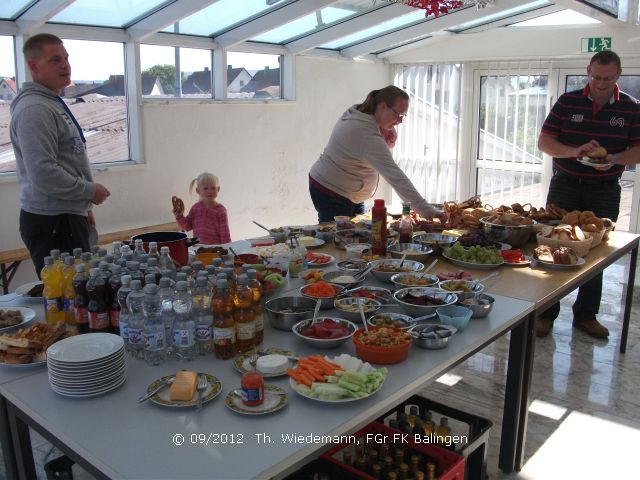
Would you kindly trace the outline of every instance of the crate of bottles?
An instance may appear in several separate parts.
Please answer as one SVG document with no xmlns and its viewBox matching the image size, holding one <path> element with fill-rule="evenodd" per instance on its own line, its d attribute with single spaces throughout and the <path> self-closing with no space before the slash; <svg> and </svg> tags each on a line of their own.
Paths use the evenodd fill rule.
<svg viewBox="0 0 640 480">
<path fill-rule="evenodd" d="M 464 480 L 464 459 L 461 455 L 428 442 L 424 436 L 419 440 L 412 434 L 407 434 L 378 422 L 373 422 L 354 434 L 352 442 L 336 445 L 321 455 L 321 458 L 330 462 L 344 472 L 348 472 L 349 478 L 395 480 Z"/>
<path fill-rule="evenodd" d="M 434 429 L 438 427 L 444 418 L 453 438 L 458 440 L 442 446 L 463 456 L 465 460 L 465 480 L 482 480 L 486 479 L 488 439 L 493 423 L 489 420 L 467 412 L 448 406 L 418 395 L 414 395 L 377 420 L 401 429 L 401 425 L 395 424 L 405 418 L 419 417 L 422 428 L 426 422 L 432 422 Z"/>
</svg>

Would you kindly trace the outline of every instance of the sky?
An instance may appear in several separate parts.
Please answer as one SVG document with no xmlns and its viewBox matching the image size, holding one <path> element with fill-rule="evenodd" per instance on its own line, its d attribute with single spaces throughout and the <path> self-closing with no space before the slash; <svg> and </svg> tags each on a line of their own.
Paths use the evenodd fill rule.
<svg viewBox="0 0 640 480">
<path fill-rule="evenodd" d="M 124 74 L 124 44 L 113 42 L 102 42 L 71 40 L 64 40 L 64 45 L 68 52 L 72 70 L 72 80 L 107 80 L 111 74 Z M 249 70 L 262 70 L 266 65 L 273 69 L 278 67 L 278 56 L 274 55 L 228 52 L 228 63 L 236 67 L 242 66 Z M 175 49 L 171 47 L 141 45 L 141 66 L 143 70 L 157 64 L 174 64 Z M 211 69 L 211 59 L 210 50 L 180 48 L 181 71 L 190 72 L 203 70 L 205 66 Z M 14 76 L 13 38 L 8 36 L 0 36 L 0 76 L 10 77 Z"/>
</svg>

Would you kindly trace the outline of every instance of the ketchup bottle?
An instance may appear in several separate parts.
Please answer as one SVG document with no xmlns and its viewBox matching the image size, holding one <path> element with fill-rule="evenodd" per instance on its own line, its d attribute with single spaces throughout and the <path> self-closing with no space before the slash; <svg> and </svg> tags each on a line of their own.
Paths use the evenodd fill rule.
<svg viewBox="0 0 640 480">
<path fill-rule="evenodd" d="M 372 231 L 371 236 L 372 254 L 384 257 L 386 254 L 387 219 L 387 211 L 385 206 L 384 199 L 375 199 L 373 208 L 372 209 Z"/>
</svg>

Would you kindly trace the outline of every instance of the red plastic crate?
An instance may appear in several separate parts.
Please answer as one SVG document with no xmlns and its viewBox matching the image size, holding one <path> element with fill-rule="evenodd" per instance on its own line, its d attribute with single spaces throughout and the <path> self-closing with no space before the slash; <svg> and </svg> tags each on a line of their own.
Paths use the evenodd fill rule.
<svg viewBox="0 0 640 480">
<path fill-rule="evenodd" d="M 354 434 L 357 440 L 366 443 L 366 434 L 386 436 L 387 443 L 400 444 L 405 448 L 430 457 L 436 462 L 436 477 L 440 480 L 464 480 L 465 472 L 465 464 L 464 457 L 451 451 L 432 444 L 424 443 L 415 443 L 413 434 L 407 434 L 403 442 L 402 437 L 403 433 L 377 422 L 373 422 Z M 350 448 L 350 444 L 343 443 L 333 447 L 321 455 L 321 458 L 330 462 L 350 474 L 350 478 L 357 478 L 369 480 L 376 480 L 372 476 L 350 465 L 343 463 L 340 454 L 345 448 Z M 405 458 L 411 453 L 407 451 Z"/>
</svg>

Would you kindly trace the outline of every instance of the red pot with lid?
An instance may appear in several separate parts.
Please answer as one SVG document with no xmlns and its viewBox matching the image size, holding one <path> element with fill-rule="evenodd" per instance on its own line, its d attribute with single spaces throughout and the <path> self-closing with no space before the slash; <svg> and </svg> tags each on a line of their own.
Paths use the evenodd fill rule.
<svg viewBox="0 0 640 480">
<path fill-rule="evenodd" d="M 174 262 L 182 266 L 187 265 L 189 257 L 188 247 L 199 243 L 197 238 L 189 239 L 186 233 L 182 232 L 149 232 L 133 236 L 131 240 L 132 245 L 138 239 L 142 239 L 145 251 L 149 250 L 148 246 L 150 242 L 156 242 L 158 247 L 158 253 L 161 247 L 166 246 L 169 248 L 169 253 Z"/>
</svg>

